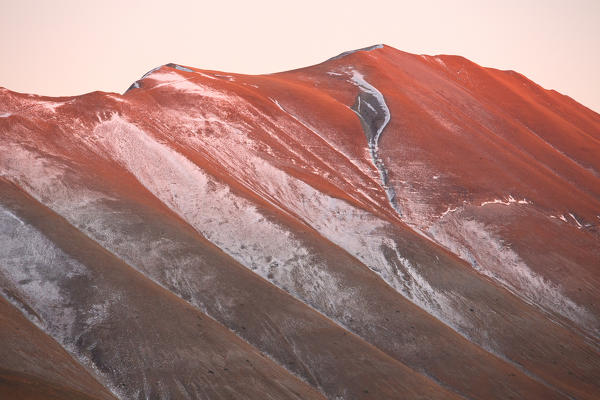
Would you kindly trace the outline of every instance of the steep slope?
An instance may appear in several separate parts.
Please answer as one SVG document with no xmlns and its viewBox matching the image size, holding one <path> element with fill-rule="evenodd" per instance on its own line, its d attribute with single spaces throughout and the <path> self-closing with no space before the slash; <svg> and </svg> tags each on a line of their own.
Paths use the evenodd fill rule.
<svg viewBox="0 0 600 400">
<path fill-rule="evenodd" d="M 2 345 L 0 349 L 0 390 L 7 398 L 30 399 L 61 399 L 68 398 L 85 400 L 98 399 L 115 399 L 106 388 L 102 386 L 86 371 L 78 364 L 55 342 L 49 338 L 29 321 L 14 307 L 3 298 L 0 298 L 0 341 Z"/>
<path fill-rule="evenodd" d="M 168 64 L 147 73 L 123 95 L 97 92 L 70 98 L 48 98 L 0 91 L 0 202 L 1 206 L 0 285 L 2 295 L 69 353 L 71 362 L 122 398 L 406 398 L 596 398 L 600 393 L 598 282 L 600 259 L 600 164 L 600 116 L 564 96 L 543 89 L 516 73 L 483 68 L 457 56 L 416 56 L 381 45 L 339 55 L 319 65 L 278 74 L 254 76 L 221 73 Z M 38 379 L 65 390 L 81 390 L 81 386 L 37 373 Z M 101 398 L 103 389 L 89 387 L 87 394 Z M 17 360 L 0 367 L 20 372 Z M 14 338 L 15 332 L 1 327 L 0 333 Z"/>
</svg>

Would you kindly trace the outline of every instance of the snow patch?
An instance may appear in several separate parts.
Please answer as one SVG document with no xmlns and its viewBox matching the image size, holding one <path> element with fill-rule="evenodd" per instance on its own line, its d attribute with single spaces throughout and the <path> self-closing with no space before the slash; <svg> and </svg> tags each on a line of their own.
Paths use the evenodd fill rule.
<svg viewBox="0 0 600 400">
<path fill-rule="evenodd" d="M 114 100 L 120 103 L 124 103 L 127 102 L 123 97 L 111 94 L 106 95 L 113 100 Z"/>
<path fill-rule="evenodd" d="M 574 322 L 585 329 L 594 330 L 598 322 L 595 316 L 584 307 L 576 303 L 563 294 L 559 286 L 534 272 L 516 253 L 484 224 L 475 220 L 462 220 L 458 218 L 453 218 L 439 223 L 429 228 L 429 233 L 440 244 L 466 261 L 470 263 L 475 270 L 495 280 L 515 294 L 529 303 L 551 313 L 556 313 Z"/>
<path fill-rule="evenodd" d="M 174 72 L 166 71 L 161 71 L 152 75 L 151 79 L 159 83 L 148 90 L 156 89 L 160 87 L 167 86 L 179 91 L 191 94 L 196 94 L 215 99 L 224 99 L 228 98 L 227 94 L 204 85 L 202 85 L 193 81 L 194 77 L 182 79 L 182 76 Z M 196 75 L 200 75 L 214 80 L 214 77 L 201 73 L 197 72 Z"/>
<path fill-rule="evenodd" d="M 235 81 L 235 78 L 233 76 L 220 74 L 214 74 L 215 77 L 222 78 L 229 81 Z"/>
<path fill-rule="evenodd" d="M 446 215 L 450 213 L 452 213 L 458 210 L 459 208 L 460 207 L 456 207 L 454 208 L 448 207 L 447 210 L 442 213 L 440 217 L 444 217 Z"/>
<path fill-rule="evenodd" d="M 166 65 L 166 66 L 172 68 L 183 71 L 188 72 L 194 72 L 192 69 L 185 67 L 182 66 L 177 64 L 171 63 L 167 64 Z"/>
<path fill-rule="evenodd" d="M 507 206 L 511 204 L 533 204 L 532 202 L 524 198 L 520 200 L 517 200 L 511 195 L 510 194 L 506 200 L 499 199 L 495 199 L 490 201 L 485 201 L 480 204 L 480 206 L 483 206 L 491 204 L 498 204 L 507 205 Z"/>
<path fill-rule="evenodd" d="M 573 214 L 569 212 L 568 214 L 573 220 L 576 224 L 579 229 L 580 229 L 584 226 L 583 225 Z"/>
<path fill-rule="evenodd" d="M 440 57 L 436 56 L 435 58 L 434 56 L 434 60 L 440 65 L 445 68 L 447 68 L 447 67 L 445 63 Z"/>
</svg>

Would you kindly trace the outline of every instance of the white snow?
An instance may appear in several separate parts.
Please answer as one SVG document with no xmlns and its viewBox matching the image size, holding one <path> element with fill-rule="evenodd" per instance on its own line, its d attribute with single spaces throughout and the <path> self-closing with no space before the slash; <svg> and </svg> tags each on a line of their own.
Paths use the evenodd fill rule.
<svg viewBox="0 0 600 400">
<path fill-rule="evenodd" d="M 568 213 L 568 214 L 575 222 L 578 228 L 581 229 L 583 226 L 582 222 L 581 224 L 580 222 L 572 213 Z"/>
<path fill-rule="evenodd" d="M 222 93 L 221 91 L 215 90 L 205 85 L 196 84 L 193 77 L 182 79 L 182 76 L 173 71 L 165 71 L 161 70 L 161 71 L 154 73 L 150 79 L 161 82 L 149 89 L 151 90 L 168 85 L 170 87 L 186 93 L 197 94 L 207 97 L 218 99 L 226 99 L 227 95 Z M 212 79 L 216 79 L 214 77 L 198 72 L 196 74 Z"/>
<path fill-rule="evenodd" d="M 453 208 L 449 207 L 448 207 L 446 211 L 444 211 L 441 215 L 441 217 L 443 217 L 448 214 L 451 213 L 452 213 L 458 210 L 460 208 L 458 207 Z"/>
<path fill-rule="evenodd" d="M 511 195 L 510 194 L 506 200 L 499 199 L 495 199 L 490 201 L 485 201 L 480 204 L 480 206 L 484 206 L 490 204 L 497 204 L 508 205 L 516 203 L 519 204 L 531 204 L 533 203 L 524 198 L 520 200 L 517 200 Z"/>
<path fill-rule="evenodd" d="M 214 75 L 214 76 L 219 78 L 223 78 L 229 81 L 235 81 L 235 77 L 231 76 L 232 75 L 215 74 Z"/>
<path fill-rule="evenodd" d="M 22 225 L 26 224 L 20 218 L 10 211 L 6 209 L 1 210 L 7 215 L 18 221 L 21 225 Z"/>
<path fill-rule="evenodd" d="M 434 60 L 440 65 L 445 68 L 447 68 L 446 64 L 445 63 L 441 58 L 436 56 L 435 58 L 434 56 Z"/>
<path fill-rule="evenodd" d="M 194 72 L 193 70 L 186 67 L 184 67 L 180 65 L 176 64 L 172 64 L 172 67 L 178 70 L 184 71 L 187 72 Z"/>
<path fill-rule="evenodd" d="M 120 103 L 124 103 L 127 101 L 121 96 L 110 94 L 107 95 L 107 96 L 112 99 Z"/>
<path fill-rule="evenodd" d="M 63 102 L 59 102 L 43 101 L 43 102 L 36 103 L 41 106 L 47 110 L 53 112 L 51 113 L 56 113 L 56 109 L 67 103 Z"/>
<path fill-rule="evenodd" d="M 509 201 L 504 201 L 500 199 L 495 199 L 491 201 L 485 201 L 480 204 L 480 206 L 484 206 L 490 204 L 498 204 L 509 205 L 512 203 Z"/>
</svg>

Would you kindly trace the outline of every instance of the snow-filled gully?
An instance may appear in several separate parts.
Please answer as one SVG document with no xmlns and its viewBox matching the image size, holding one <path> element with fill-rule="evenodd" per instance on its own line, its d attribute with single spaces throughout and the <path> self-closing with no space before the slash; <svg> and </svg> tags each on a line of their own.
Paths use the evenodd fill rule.
<svg viewBox="0 0 600 400">
<path fill-rule="evenodd" d="M 394 188 L 389 184 L 388 175 L 384 162 L 379 153 L 379 142 L 382 134 L 391 119 L 391 114 L 382 93 L 365 80 L 364 76 L 356 70 L 352 70 L 351 82 L 357 86 L 359 90 L 355 103 L 351 108 L 358 115 L 367 139 L 368 146 L 372 161 L 380 174 L 381 182 L 389 202 L 394 210 L 402 217 L 402 212 L 397 202 L 396 195 Z"/>
</svg>

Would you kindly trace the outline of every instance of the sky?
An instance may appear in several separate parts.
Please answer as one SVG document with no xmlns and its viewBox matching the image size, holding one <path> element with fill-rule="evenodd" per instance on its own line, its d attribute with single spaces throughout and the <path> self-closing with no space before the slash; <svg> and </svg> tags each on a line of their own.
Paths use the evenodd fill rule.
<svg viewBox="0 0 600 400">
<path fill-rule="evenodd" d="M 430 1 L 329 0 L 277 1 L 256 0 L 246 1 L 167 1 L 9 0 L 0 0 L 0 85 L 15 91 L 55 96 L 81 94 L 96 90 L 124 92 L 132 82 L 154 67 L 171 62 L 205 69 L 254 74 L 277 72 L 316 64 L 344 51 L 384 43 L 404 51 L 420 54 L 458 54 L 484 66 L 516 70 L 548 89 L 555 89 L 600 113 L 600 0 L 512 0 L 492 1 L 478 0 Z"/>
</svg>

